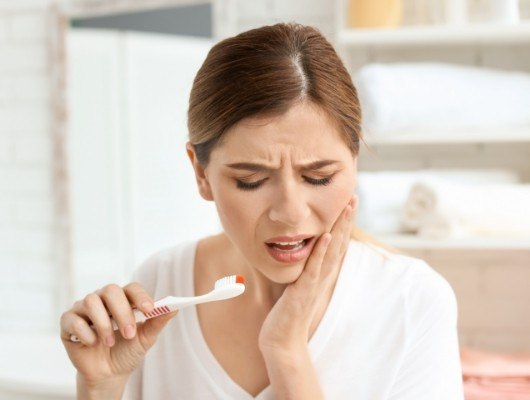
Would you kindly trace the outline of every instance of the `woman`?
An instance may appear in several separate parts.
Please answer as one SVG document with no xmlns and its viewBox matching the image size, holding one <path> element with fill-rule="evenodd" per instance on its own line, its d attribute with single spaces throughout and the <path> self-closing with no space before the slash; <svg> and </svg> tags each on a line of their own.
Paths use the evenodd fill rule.
<svg viewBox="0 0 530 400">
<path fill-rule="evenodd" d="M 456 300 L 448 283 L 424 262 L 351 238 L 353 213 L 358 201 L 354 195 L 361 115 L 359 103 L 351 78 L 331 45 L 315 29 L 294 24 L 279 24 L 245 32 L 214 45 L 196 76 L 190 98 L 188 120 L 190 142 L 186 145 L 202 198 L 215 202 L 223 227 L 222 234 L 178 245 L 153 255 L 139 268 L 134 282 L 126 286 L 109 285 L 74 304 L 61 318 L 61 337 L 78 374 L 78 398 L 120 399 L 125 390 L 125 398 L 162 399 L 422 399 L 456 400 L 463 398 L 456 326 Z M 231 300 L 209 303 L 156 318 L 135 326 L 131 308 L 150 312 L 154 300 L 168 295 L 185 296 L 208 292 L 217 278 L 237 274 L 245 276 L 246 293 Z M 108 312 L 116 319 L 120 331 L 112 332 Z M 69 342 L 70 334 L 77 335 L 82 343 Z"/>
</svg>

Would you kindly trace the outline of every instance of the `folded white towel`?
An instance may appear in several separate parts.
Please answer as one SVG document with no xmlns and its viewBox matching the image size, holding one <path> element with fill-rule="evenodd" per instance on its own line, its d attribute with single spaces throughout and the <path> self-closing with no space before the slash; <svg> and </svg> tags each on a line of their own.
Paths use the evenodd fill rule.
<svg viewBox="0 0 530 400">
<path fill-rule="evenodd" d="M 530 74 L 526 73 L 438 63 L 397 63 L 395 64 L 369 64 L 361 68 L 354 78 L 363 111 L 363 129 L 368 134 L 388 134 L 400 132 L 424 130 L 428 132 L 443 130 L 445 133 L 458 128 L 482 128 L 488 130 L 524 126 L 530 124 Z"/>
<path fill-rule="evenodd" d="M 527 210 L 530 203 L 530 184 L 491 184 L 475 185 L 458 183 L 440 180 L 431 180 L 417 183 L 413 185 L 406 203 L 403 216 L 403 225 L 406 230 L 416 232 L 421 236 L 436 238 L 443 238 L 465 236 L 528 236 L 530 241 L 530 214 Z"/>
<path fill-rule="evenodd" d="M 423 237 L 436 239 L 453 238 L 458 238 L 465 237 L 470 235 L 464 220 L 458 215 L 451 214 L 450 210 L 441 210 L 439 211 L 434 211 L 426 215 L 418 229 L 418 235 Z"/>
<path fill-rule="evenodd" d="M 451 170 L 434 170 L 410 171 L 360 172 L 359 171 L 356 192 L 359 197 L 359 204 L 356 216 L 356 222 L 359 227 L 370 232 L 385 233 L 399 233 L 402 229 L 402 216 L 403 210 L 413 184 L 420 180 L 431 181 L 435 179 L 444 179 L 457 182 L 482 183 L 515 183 L 520 181 L 517 174 L 510 170 Z M 413 227 L 415 232 L 420 226 L 416 223 Z"/>
</svg>

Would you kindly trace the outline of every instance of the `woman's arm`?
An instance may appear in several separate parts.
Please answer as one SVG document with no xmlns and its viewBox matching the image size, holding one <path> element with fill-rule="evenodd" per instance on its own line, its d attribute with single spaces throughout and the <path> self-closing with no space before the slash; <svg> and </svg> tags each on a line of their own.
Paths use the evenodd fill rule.
<svg viewBox="0 0 530 400">
<path fill-rule="evenodd" d="M 121 399 L 127 381 L 127 377 L 119 378 L 107 384 L 91 385 L 78 373 L 77 376 L 77 400 L 96 400 L 100 399 L 117 400 Z"/>
<path fill-rule="evenodd" d="M 336 282 L 341 263 L 349 244 L 353 209 L 356 199 L 352 198 L 336 221 L 331 231 L 320 236 L 307 261 L 301 274 L 296 281 L 288 285 L 263 322 L 259 336 L 259 346 L 265 361 L 271 385 L 278 399 L 320 399 L 324 398 L 308 349 L 308 344 L 311 332 L 319 322 L 318 309 L 329 304 L 326 294 L 332 289 Z"/>
<path fill-rule="evenodd" d="M 134 319 L 133 306 L 144 312 L 153 311 L 153 302 L 150 295 L 140 284 L 133 282 L 122 288 L 115 284 L 110 284 L 95 292 L 88 294 L 84 299 L 77 302 L 61 316 L 61 339 L 71 361 L 77 371 L 77 379 L 78 399 L 120 399 L 125 385 L 130 375 L 141 363 L 147 351 L 154 345 L 160 332 L 176 313 L 172 312 L 149 320 L 142 324 L 137 325 Z M 120 329 L 114 332 L 109 312 Z M 71 341 L 71 335 L 76 335 L 81 342 Z"/>
<path fill-rule="evenodd" d="M 312 363 L 307 346 L 300 349 L 286 352 L 284 351 L 280 352 L 275 350 L 267 351 L 262 351 L 266 365 L 270 382 L 274 392 L 274 397 L 280 400 L 289 399 L 319 400 L 324 398 L 318 379 L 317 375 Z"/>
</svg>

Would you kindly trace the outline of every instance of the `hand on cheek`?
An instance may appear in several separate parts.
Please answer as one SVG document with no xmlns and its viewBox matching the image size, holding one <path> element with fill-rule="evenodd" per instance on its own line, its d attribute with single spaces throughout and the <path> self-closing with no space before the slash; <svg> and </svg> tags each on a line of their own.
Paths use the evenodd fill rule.
<svg viewBox="0 0 530 400">
<path fill-rule="evenodd" d="M 328 278 L 336 276 L 341 266 L 341 262 L 344 256 L 351 238 L 351 231 L 354 212 L 357 205 L 357 196 L 353 196 L 343 210 L 334 224 L 330 232 L 332 239 L 328 247 L 325 255 L 319 265 L 320 267 L 320 280 L 322 290 L 328 289 L 325 282 Z M 309 265 L 312 255 L 311 255 L 306 265 L 306 269 Z"/>
<path fill-rule="evenodd" d="M 301 275 L 296 281 L 288 285 L 283 294 L 274 306 L 263 323 L 259 337 L 259 343 L 261 351 L 277 351 L 286 352 L 304 348 L 309 340 L 314 320 L 319 303 L 322 299 L 322 294 L 328 293 L 333 284 L 350 239 L 352 218 L 355 202 L 353 198 L 345 207 L 332 227 L 331 232 L 321 235 L 308 259 Z"/>
</svg>

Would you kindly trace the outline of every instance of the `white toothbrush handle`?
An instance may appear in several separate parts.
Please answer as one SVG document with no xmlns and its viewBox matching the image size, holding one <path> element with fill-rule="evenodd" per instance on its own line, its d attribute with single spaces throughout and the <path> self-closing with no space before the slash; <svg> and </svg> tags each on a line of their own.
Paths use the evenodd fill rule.
<svg viewBox="0 0 530 400">
<path fill-rule="evenodd" d="M 208 295 L 202 295 L 204 296 L 188 297 L 184 297 L 178 298 L 169 296 L 161 299 L 154 303 L 154 309 L 149 313 L 144 313 L 138 309 L 133 310 L 136 323 L 142 323 L 149 319 L 189 306 L 205 302 L 210 300 Z M 114 331 L 118 330 L 119 328 L 115 320 L 111 316 L 110 320 Z M 71 335 L 69 339 L 73 342 L 80 342 L 79 338 L 75 335 Z"/>
<path fill-rule="evenodd" d="M 239 295 L 244 292 L 245 288 L 243 284 L 237 284 L 227 288 L 214 290 L 209 293 L 200 296 L 190 297 L 178 297 L 168 296 L 159 300 L 154 303 L 154 309 L 148 313 L 144 313 L 138 309 L 133 310 L 136 323 L 140 323 L 144 322 L 148 319 L 152 318 L 189 306 L 207 302 L 228 299 Z M 114 331 L 119 329 L 114 319 L 111 316 L 111 323 Z M 79 338 L 75 335 L 71 335 L 69 339 L 73 342 L 79 342 Z"/>
</svg>

